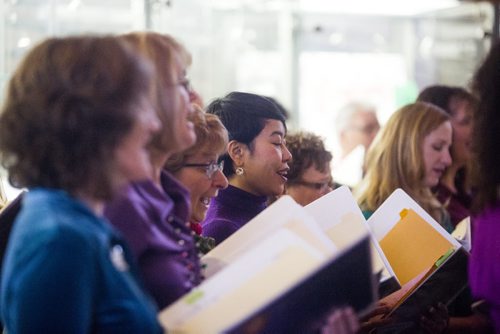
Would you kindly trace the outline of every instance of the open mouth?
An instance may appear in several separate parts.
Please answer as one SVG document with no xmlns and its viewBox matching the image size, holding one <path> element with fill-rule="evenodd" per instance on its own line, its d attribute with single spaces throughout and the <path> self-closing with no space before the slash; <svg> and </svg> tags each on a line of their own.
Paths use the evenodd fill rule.
<svg viewBox="0 0 500 334">
<path fill-rule="evenodd" d="M 285 168 L 287 169 L 283 169 L 277 172 L 277 173 L 283 180 L 285 183 L 288 179 L 287 176 L 289 168 Z"/>
<path fill-rule="evenodd" d="M 209 197 L 202 197 L 201 200 L 200 200 L 203 205 L 208 206 L 210 203 L 211 198 Z"/>
<path fill-rule="evenodd" d="M 439 177 L 444 173 L 444 169 L 440 169 L 441 168 L 437 169 L 434 169 L 434 171 L 438 176 Z"/>
</svg>

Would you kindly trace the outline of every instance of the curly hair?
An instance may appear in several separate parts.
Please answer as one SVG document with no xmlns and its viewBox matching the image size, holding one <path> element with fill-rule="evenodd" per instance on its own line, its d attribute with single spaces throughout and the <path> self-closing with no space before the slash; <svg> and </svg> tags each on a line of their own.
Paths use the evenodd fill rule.
<svg viewBox="0 0 500 334">
<path fill-rule="evenodd" d="M 288 179 L 287 183 L 290 184 L 300 180 L 303 174 L 309 167 L 313 166 L 321 172 L 326 172 L 332 159 L 332 155 L 325 147 L 321 137 L 309 132 L 299 132 L 295 133 L 289 133 L 286 137 L 286 145 L 293 158 L 289 165 L 290 169 L 287 175 Z"/>
<path fill-rule="evenodd" d="M 228 141 L 228 135 L 227 130 L 216 115 L 204 113 L 202 109 L 199 106 L 195 105 L 193 107 L 194 111 L 190 114 L 189 119 L 193 122 L 196 135 L 196 141 L 194 145 L 188 149 L 182 152 L 173 154 L 167 161 L 164 168 L 171 173 L 175 173 L 181 169 L 186 161 L 192 156 L 199 152 L 207 152 L 221 154 L 225 152 Z"/>
<path fill-rule="evenodd" d="M 367 153 L 365 160 L 366 172 L 365 176 L 356 190 L 360 206 L 363 210 L 374 211 L 385 201 L 394 190 L 401 188 L 406 192 L 421 206 L 438 221 L 441 221 L 442 207 L 432 193 L 430 188 L 425 185 L 425 164 L 422 147 L 425 137 L 442 124 L 450 119 L 449 115 L 439 107 L 423 102 L 418 102 L 404 106 L 394 113 L 377 136 Z"/>
<path fill-rule="evenodd" d="M 473 136 L 473 148 L 476 155 L 477 167 L 478 171 L 474 175 L 476 179 L 477 193 L 475 198 L 474 211 L 479 212 L 490 206 L 496 205 L 500 198 L 500 157 L 496 152 L 500 144 L 500 116 L 499 118 L 500 94 L 498 88 L 500 84 L 500 44 L 494 44 L 485 60 L 477 71 L 474 77 L 472 87 L 479 99 L 479 105 L 475 117 Z"/>
<path fill-rule="evenodd" d="M 0 118 L 0 157 L 2 166 L 8 171 L 10 183 L 17 187 L 43 187 L 63 189 L 72 194 L 83 191 L 96 198 L 109 199 L 113 192 L 110 175 L 114 162 L 112 153 L 132 128 L 140 101 L 148 93 L 152 72 L 150 64 L 138 55 L 125 43 L 114 37 L 103 37 L 88 36 L 82 37 L 49 38 L 29 52 L 16 70 L 9 83 L 5 101 Z"/>
</svg>

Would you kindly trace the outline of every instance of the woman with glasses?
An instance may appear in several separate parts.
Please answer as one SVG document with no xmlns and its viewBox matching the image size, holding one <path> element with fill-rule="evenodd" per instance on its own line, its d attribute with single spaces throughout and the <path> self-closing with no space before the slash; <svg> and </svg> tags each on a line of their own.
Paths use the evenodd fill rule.
<svg viewBox="0 0 500 334">
<path fill-rule="evenodd" d="M 193 123 L 197 139 L 195 145 L 183 152 L 172 155 L 166 163 L 165 168 L 187 188 L 190 194 L 191 205 L 190 226 L 196 234 L 197 245 L 200 252 L 205 253 L 215 246 L 214 239 L 201 236 L 202 230 L 200 223 L 204 220 L 211 200 L 218 195 L 219 190 L 224 189 L 228 186 L 228 182 L 223 173 L 224 161 L 218 162 L 220 156 L 225 152 L 228 139 L 227 131 L 216 115 L 206 114 L 200 109 L 195 106 L 195 112 L 189 117 Z"/>
<path fill-rule="evenodd" d="M 207 108 L 207 112 L 218 116 L 228 131 L 229 135 L 228 152 L 223 156 L 224 166 L 224 173 L 230 182 L 228 188 L 220 191 L 218 196 L 213 199 L 208 210 L 206 220 L 202 223 L 204 236 L 214 237 L 217 244 L 223 241 L 266 208 L 269 198 L 283 194 L 289 168 L 288 163 L 292 157 L 285 144 L 286 127 L 284 114 L 271 100 L 265 97 L 253 94 L 237 92 L 232 92 L 226 96 L 215 100 Z"/>
<path fill-rule="evenodd" d="M 194 144 L 196 138 L 192 122 L 187 120 L 192 108 L 190 102 L 192 97 L 186 77 L 186 69 L 190 62 L 190 57 L 184 47 L 171 37 L 152 32 L 126 34 L 119 38 L 126 41 L 153 62 L 155 75 L 151 93 L 154 108 L 162 124 L 162 129 L 153 139 L 148 148 L 153 171 L 152 178 L 146 181 L 133 183 L 121 195 L 118 199 L 109 204 L 105 211 L 106 216 L 121 232 L 130 245 L 139 267 L 146 288 L 154 298 L 160 308 L 164 308 L 200 283 L 201 279 L 199 258 L 188 222 L 190 206 L 188 191 L 167 172 L 163 170 L 165 163 L 172 154 L 182 151 Z"/>
<path fill-rule="evenodd" d="M 331 153 L 325 149 L 323 141 L 320 137 L 312 133 L 306 132 L 299 132 L 286 135 L 286 144 L 293 157 L 288 174 L 288 180 L 286 186 L 286 193 L 292 197 L 297 203 L 305 206 L 333 190 L 333 184 L 330 167 L 330 163 L 332 159 Z"/>
</svg>

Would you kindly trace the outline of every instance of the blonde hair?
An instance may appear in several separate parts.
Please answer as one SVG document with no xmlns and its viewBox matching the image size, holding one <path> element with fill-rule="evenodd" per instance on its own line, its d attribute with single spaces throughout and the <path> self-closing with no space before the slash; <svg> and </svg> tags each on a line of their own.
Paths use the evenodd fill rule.
<svg viewBox="0 0 500 334">
<path fill-rule="evenodd" d="M 191 56 L 184 46 L 182 45 L 171 36 L 154 32 L 135 32 L 119 36 L 128 43 L 141 54 L 151 61 L 154 67 L 154 79 L 151 87 L 150 98 L 157 113 L 158 117 L 162 124 L 162 130 L 156 133 L 152 139 L 150 148 L 162 152 L 175 150 L 175 145 L 173 123 L 175 113 L 174 111 L 178 102 L 174 97 L 173 91 L 178 79 L 177 75 L 178 69 L 183 69 L 187 67 L 191 64 Z"/>
<path fill-rule="evenodd" d="M 204 152 L 217 153 L 219 156 L 225 152 L 228 141 L 228 132 L 222 123 L 216 115 L 204 113 L 202 109 L 197 105 L 193 105 L 194 111 L 190 114 L 189 119 L 193 122 L 196 135 L 196 143 L 188 149 L 182 152 L 174 154 L 168 159 L 165 165 L 165 169 L 172 173 L 175 173 L 181 169 L 188 158 L 199 152 Z"/>
<path fill-rule="evenodd" d="M 427 103 L 417 102 L 403 107 L 393 114 L 385 126 L 376 137 L 366 156 L 365 163 L 366 174 L 356 190 L 359 204 L 363 210 L 374 211 L 383 203 L 394 190 L 401 188 L 406 192 L 421 206 L 439 222 L 442 218 L 443 208 L 432 193 L 430 188 L 425 185 L 425 165 L 423 153 L 423 142 L 425 137 L 442 124 L 450 119 L 449 115 L 440 108 Z"/>
</svg>

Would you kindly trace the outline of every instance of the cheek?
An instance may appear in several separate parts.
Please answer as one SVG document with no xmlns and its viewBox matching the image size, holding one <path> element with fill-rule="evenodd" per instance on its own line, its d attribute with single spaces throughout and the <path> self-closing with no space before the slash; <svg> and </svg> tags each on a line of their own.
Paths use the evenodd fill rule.
<svg viewBox="0 0 500 334">
<path fill-rule="evenodd" d="M 207 179 L 208 178 L 204 175 L 198 175 L 189 179 L 188 184 L 187 182 L 186 187 L 190 192 L 193 198 L 198 198 L 202 196 L 206 192 L 210 189 L 211 181 Z"/>
</svg>

